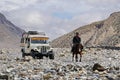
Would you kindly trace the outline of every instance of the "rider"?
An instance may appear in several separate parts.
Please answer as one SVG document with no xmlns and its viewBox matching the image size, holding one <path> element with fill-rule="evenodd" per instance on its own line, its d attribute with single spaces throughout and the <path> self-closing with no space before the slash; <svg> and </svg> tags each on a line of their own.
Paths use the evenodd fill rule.
<svg viewBox="0 0 120 80">
<path fill-rule="evenodd" d="M 76 34 L 73 38 L 73 44 L 71 52 L 73 52 L 73 51 L 75 48 L 76 44 L 80 44 L 81 42 L 81 38 L 79 37 L 79 33 L 77 31 Z"/>
</svg>

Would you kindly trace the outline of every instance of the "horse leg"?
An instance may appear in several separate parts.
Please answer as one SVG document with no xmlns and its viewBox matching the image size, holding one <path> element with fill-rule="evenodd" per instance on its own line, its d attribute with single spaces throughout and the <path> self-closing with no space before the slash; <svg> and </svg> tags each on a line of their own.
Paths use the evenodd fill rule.
<svg viewBox="0 0 120 80">
<path fill-rule="evenodd" d="M 72 61 L 74 61 L 74 52 L 72 55 Z"/>
<path fill-rule="evenodd" d="M 76 62 L 78 62 L 78 57 L 77 52 L 75 58 L 76 58 Z"/>
<path fill-rule="evenodd" d="M 82 53 L 80 51 L 80 58 L 79 62 L 81 62 L 82 57 Z"/>
</svg>

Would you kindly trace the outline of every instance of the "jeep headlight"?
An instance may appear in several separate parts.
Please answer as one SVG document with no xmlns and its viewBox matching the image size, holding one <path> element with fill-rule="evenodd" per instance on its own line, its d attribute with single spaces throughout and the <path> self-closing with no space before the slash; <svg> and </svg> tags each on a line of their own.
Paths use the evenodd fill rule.
<svg viewBox="0 0 120 80">
<path fill-rule="evenodd" d="M 38 45 L 37 49 L 41 49 L 40 45 L 39 47 Z"/>
<path fill-rule="evenodd" d="M 34 51 L 38 51 L 38 49 L 36 48 L 34 48 Z"/>
<path fill-rule="evenodd" d="M 50 48 L 50 51 L 53 51 L 53 48 Z"/>
</svg>

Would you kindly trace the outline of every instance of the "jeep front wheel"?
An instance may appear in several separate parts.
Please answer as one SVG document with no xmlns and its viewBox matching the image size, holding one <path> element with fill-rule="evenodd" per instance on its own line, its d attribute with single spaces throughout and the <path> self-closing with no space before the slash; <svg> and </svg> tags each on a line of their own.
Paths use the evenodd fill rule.
<svg viewBox="0 0 120 80">
<path fill-rule="evenodd" d="M 33 52 L 32 50 L 30 55 L 35 59 L 35 57 L 34 50 Z"/>
<path fill-rule="evenodd" d="M 39 59 L 43 59 L 43 55 L 41 54 L 39 54 Z"/>
<path fill-rule="evenodd" d="M 54 59 L 54 54 L 49 54 L 49 59 Z"/>
</svg>

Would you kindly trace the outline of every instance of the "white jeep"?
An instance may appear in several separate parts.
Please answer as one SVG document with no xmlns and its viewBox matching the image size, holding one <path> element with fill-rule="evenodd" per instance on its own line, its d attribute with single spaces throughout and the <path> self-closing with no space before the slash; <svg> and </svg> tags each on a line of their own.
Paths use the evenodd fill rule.
<svg viewBox="0 0 120 80">
<path fill-rule="evenodd" d="M 45 56 L 51 58 L 49 59 L 54 59 L 54 54 L 52 49 L 48 42 L 49 37 L 45 35 L 45 33 L 40 32 L 42 33 L 40 33 L 36 31 L 30 31 L 28 32 L 23 34 L 21 40 L 21 47 L 22 57 L 26 57 L 24 56 L 30 55 L 34 58 L 38 58 L 42 59 L 44 55 Z"/>
</svg>

